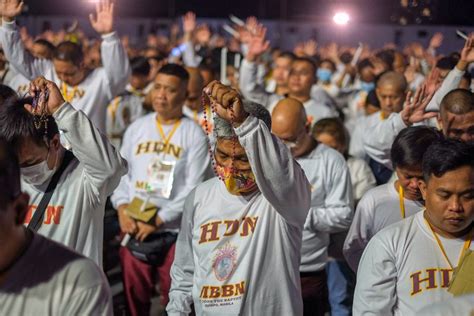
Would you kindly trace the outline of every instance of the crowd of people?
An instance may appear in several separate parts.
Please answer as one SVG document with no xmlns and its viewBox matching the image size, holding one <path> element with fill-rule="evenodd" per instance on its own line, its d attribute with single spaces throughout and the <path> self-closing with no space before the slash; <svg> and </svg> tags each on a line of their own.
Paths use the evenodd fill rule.
<svg viewBox="0 0 474 316">
<path fill-rule="evenodd" d="M 120 265 L 128 315 L 150 315 L 152 299 L 157 293 L 166 315 L 470 315 L 474 309 L 474 143 L 474 35 L 469 36 L 459 51 L 444 56 L 438 52 L 444 41 L 441 33 L 434 34 L 427 48 L 416 42 L 403 48 L 392 45 L 375 49 L 309 41 L 297 44 L 292 51 L 283 51 L 267 40 L 265 26 L 252 16 L 242 25 L 235 25 L 227 38 L 198 23 L 194 12 L 185 13 L 178 24 L 170 26 L 169 36 L 150 34 L 142 45 L 114 31 L 114 4 L 109 0 L 101 0 L 89 20 L 101 41 L 89 38 L 77 27 L 55 32 L 51 29 L 33 36 L 16 21 L 25 4 L 18 0 L 2 0 L 0 35 L 0 190 L 0 315 L 113 315 L 111 290 L 103 271 L 104 237 L 104 209 L 110 204 L 116 212 L 120 228 Z"/>
</svg>

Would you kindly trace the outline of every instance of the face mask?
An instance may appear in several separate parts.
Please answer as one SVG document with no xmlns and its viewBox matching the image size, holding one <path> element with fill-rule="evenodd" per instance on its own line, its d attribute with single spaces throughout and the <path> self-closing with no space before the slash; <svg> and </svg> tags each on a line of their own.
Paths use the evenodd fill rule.
<svg viewBox="0 0 474 316">
<path fill-rule="evenodd" d="M 373 82 L 369 82 L 361 81 L 361 90 L 362 90 L 368 93 L 374 90 L 375 88 L 375 83 Z"/>
<path fill-rule="evenodd" d="M 228 167 L 216 166 L 216 170 L 219 177 L 224 181 L 226 188 L 231 194 L 236 195 L 240 195 L 243 193 L 247 193 L 252 191 L 256 187 L 256 183 L 255 176 L 252 171 L 239 172 L 239 173 L 232 172 L 232 169 Z"/>
<path fill-rule="evenodd" d="M 20 169 L 21 174 L 26 182 L 32 185 L 38 186 L 43 184 L 47 182 L 53 175 L 55 171 L 55 168 L 49 169 L 47 162 L 49 155 L 49 150 L 48 155 L 45 161 L 43 161 L 35 165 L 29 167 L 25 167 Z"/>
<path fill-rule="evenodd" d="M 317 70 L 317 76 L 319 81 L 326 82 L 330 81 L 332 74 L 331 70 L 320 68 Z"/>
</svg>

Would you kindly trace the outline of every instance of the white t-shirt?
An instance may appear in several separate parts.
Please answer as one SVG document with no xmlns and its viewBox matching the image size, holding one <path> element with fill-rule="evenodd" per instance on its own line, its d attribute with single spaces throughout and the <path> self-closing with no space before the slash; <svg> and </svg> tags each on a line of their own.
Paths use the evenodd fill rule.
<svg viewBox="0 0 474 316">
<path fill-rule="evenodd" d="M 170 316 L 190 314 L 192 301 L 197 315 L 302 315 L 303 311 L 299 274 L 300 254 L 303 227 L 310 204 L 310 186 L 302 170 L 284 144 L 271 134 L 265 124 L 250 115 L 243 124 L 235 130 L 241 144 L 245 149 L 259 189 L 249 196 L 244 197 L 230 194 L 221 180 L 214 178 L 198 186 L 187 198 L 181 228 L 177 242 L 175 258 L 171 271 L 172 283 L 167 311 Z"/>
<path fill-rule="evenodd" d="M 376 186 L 376 180 L 369 166 L 365 160 L 352 157 L 347 158 L 347 166 L 348 166 L 351 178 L 352 186 L 353 197 L 354 201 L 359 201 L 366 192 Z"/>
<path fill-rule="evenodd" d="M 350 176 L 348 168 L 343 156 L 333 149 L 328 147 L 323 144 L 319 144 L 312 152 L 305 156 L 297 159 L 305 173 L 311 185 L 311 206 L 304 226 L 303 237 L 303 241 L 301 251 L 301 264 L 300 271 L 305 272 L 313 272 L 323 270 L 326 265 L 328 257 L 329 234 L 346 231 L 349 227 L 351 223 L 353 215 L 352 206 L 352 196 Z"/>
<path fill-rule="evenodd" d="M 419 212 L 414 215 L 381 231 L 372 238 L 362 256 L 357 275 L 357 280 L 354 298 L 353 311 L 354 315 L 416 315 L 419 310 L 434 303 L 449 299 L 453 297 L 447 290 L 453 273 L 424 218 L 424 212 Z M 438 235 L 451 262 L 456 265 L 465 243 L 465 239 L 445 239 Z M 473 249 L 474 243 L 471 243 L 471 250 Z"/>
<path fill-rule="evenodd" d="M 145 188 L 149 180 L 148 175 L 148 169 L 154 159 L 161 157 L 161 160 L 175 163 L 171 193 L 169 198 L 161 197 L 151 193 L 149 202 L 161 208 L 158 213 L 164 224 L 163 229 L 178 229 L 184 204 L 185 198 L 194 187 L 204 181 L 210 161 L 207 141 L 201 128 L 190 119 L 183 117 L 175 132 L 171 135 L 174 125 L 162 125 L 163 132 L 166 138 L 171 136 L 166 147 L 157 126 L 156 113 L 151 113 L 133 122 L 125 133 L 121 150 L 121 154 L 129 163 L 129 173 L 122 177 L 119 185 L 112 196 L 111 200 L 115 208 L 123 204 L 129 204 L 135 197 L 145 200 L 147 196 Z"/>
<path fill-rule="evenodd" d="M 0 285 L 0 315 L 113 315 L 111 292 L 106 278 L 101 270 L 91 261 L 61 245 L 34 233 L 31 242 L 27 249 L 8 273 L 5 280 Z"/>
<path fill-rule="evenodd" d="M 43 223 L 39 229 L 38 233 L 67 246 L 95 261 L 98 265 L 102 267 L 103 230 L 104 211 L 107 198 L 117 186 L 121 177 L 127 172 L 127 163 L 102 133 L 97 130 L 83 112 L 75 110 L 70 104 L 65 103 L 53 115 L 59 129 L 64 131 L 62 136 L 72 146 L 71 150 L 75 156 L 63 173 L 53 194 L 46 210 Z M 40 186 L 34 186 L 22 180 L 22 189 L 30 195 L 30 208 L 25 220 L 25 224 L 29 223 L 46 190 L 48 182 Z"/>
<path fill-rule="evenodd" d="M 386 184 L 381 185 L 370 190 L 363 196 L 358 205 L 343 248 L 344 255 L 348 263 L 354 271 L 357 271 L 359 261 L 366 246 L 372 237 L 382 229 L 403 219 L 401 214 L 399 194 L 395 187 L 393 181 Z M 422 210 L 424 206 L 421 202 L 404 199 L 405 213 L 405 218 L 413 215 Z"/>
</svg>

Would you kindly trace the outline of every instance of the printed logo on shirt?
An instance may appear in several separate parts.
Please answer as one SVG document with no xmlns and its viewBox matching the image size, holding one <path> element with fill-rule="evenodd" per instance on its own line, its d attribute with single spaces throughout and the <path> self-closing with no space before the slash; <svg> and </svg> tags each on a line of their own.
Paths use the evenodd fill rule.
<svg viewBox="0 0 474 316">
<path fill-rule="evenodd" d="M 223 237 L 231 236 L 239 233 L 241 237 L 245 237 L 250 235 L 254 233 L 257 223 L 258 217 L 245 217 L 240 220 L 234 220 L 214 221 L 201 225 L 200 229 L 201 229 L 199 244 L 210 242 L 218 241 Z"/>
<path fill-rule="evenodd" d="M 418 271 L 410 275 L 411 282 L 411 286 L 412 290 L 410 295 L 414 296 L 428 290 L 439 288 L 448 288 L 450 281 L 452 273 L 452 269 L 430 268 L 424 270 Z"/>
<path fill-rule="evenodd" d="M 64 209 L 64 206 L 48 206 L 45 211 L 43 224 L 46 225 L 59 225 L 60 223 L 62 210 Z M 36 205 L 30 205 L 27 214 L 25 218 L 24 224 L 29 224 L 38 206 Z"/>
<path fill-rule="evenodd" d="M 245 293 L 245 288 L 246 284 L 244 280 L 239 283 L 233 284 L 227 284 L 220 286 L 205 285 L 201 287 L 200 298 L 202 303 L 205 308 L 220 307 L 230 306 L 235 304 L 237 302 L 242 300 L 242 297 Z"/>
<path fill-rule="evenodd" d="M 237 247 L 233 246 L 228 241 L 224 246 L 216 250 L 216 254 L 215 254 L 212 266 L 213 271 L 215 276 L 218 281 L 227 281 L 232 275 L 237 265 Z"/>
<path fill-rule="evenodd" d="M 161 141 L 149 141 L 138 144 L 135 151 L 135 155 L 138 156 L 144 154 L 156 153 L 157 154 L 163 153 L 174 156 L 177 160 L 181 157 L 183 149 L 179 146 L 170 143 L 166 145 Z"/>
</svg>

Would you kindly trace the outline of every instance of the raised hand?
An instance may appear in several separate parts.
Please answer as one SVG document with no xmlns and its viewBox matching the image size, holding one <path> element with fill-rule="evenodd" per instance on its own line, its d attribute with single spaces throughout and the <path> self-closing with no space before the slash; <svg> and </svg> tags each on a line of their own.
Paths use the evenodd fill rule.
<svg viewBox="0 0 474 316">
<path fill-rule="evenodd" d="M 435 67 L 436 68 L 433 68 L 428 77 L 425 81 L 424 86 L 425 84 L 425 89 L 426 93 L 430 94 L 434 94 L 439 88 L 441 84 L 440 79 L 441 74 L 439 69 Z"/>
<path fill-rule="evenodd" d="M 401 117 L 405 124 L 409 126 L 415 123 L 421 122 L 423 121 L 437 116 L 437 113 L 433 112 L 424 112 L 427 106 L 431 100 L 435 92 L 427 92 L 425 83 L 418 88 L 413 96 L 412 91 L 408 92 L 404 106 L 403 110 L 400 113 Z"/>
<path fill-rule="evenodd" d="M 266 29 L 263 25 L 259 25 L 255 28 L 255 32 L 252 34 L 250 39 L 248 43 L 248 52 L 246 58 L 250 61 L 254 61 L 266 51 L 267 51 L 270 45 L 269 41 L 265 40 L 266 34 Z"/>
<path fill-rule="evenodd" d="M 246 23 L 245 25 L 247 29 L 250 33 L 255 34 L 256 31 L 259 26 L 259 24 L 257 19 L 255 16 L 251 16 L 247 18 Z"/>
<path fill-rule="evenodd" d="M 312 57 L 316 55 L 317 51 L 317 42 L 314 40 L 309 40 L 303 44 L 303 48 L 304 54 L 308 57 Z"/>
<path fill-rule="evenodd" d="M 465 44 L 461 52 L 460 61 L 462 61 L 468 64 L 472 62 L 474 62 L 474 35 L 471 34 L 469 38 L 465 42 Z"/>
<path fill-rule="evenodd" d="M 113 18 L 114 10 L 114 4 L 109 0 L 100 0 L 100 2 L 96 4 L 96 11 L 95 18 L 93 14 L 89 15 L 90 22 L 95 31 L 101 34 L 107 34 L 113 32 L 114 22 L 114 16 Z"/>
<path fill-rule="evenodd" d="M 24 3 L 23 1 L 15 0 L 1 0 L 0 3 L 0 14 L 6 22 L 7 21 L 12 21 L 19 15 L 20 15 L 23 9 Z"/>
<path fill-rule="evenodd" d="M 438 48 L 442 45 L 444 37 L 442 33 L 438 32 L 434 34 L 430 41 L 429 46 L 432 49 L 436 49 Z"/>
<path fill-rule="evenodd" d="M 218 116 L 227 121 L 234 124 L 234 127 L 236 127 L 243 123 L 248 116 L 248 114 L 244 109 L 241 96 L 236 90 L 228 86 L 224 85 L 217 81 L 213 81 L 204 88 L 204 92 L 208 97 Z"/>
<path fill-rule="evenodd" d="M 192 12 L 188 12 L 182 17 L 183 27 L 183 31 L 186 35 L 187 32 L 188 34 L 193 32 L 195 30 L 196 26 L 196 15 Z"/>
<path fill-rule="evenodd" d="M 45 102 L 41 102 L 34 108 L 30 105 L 26 105 L 25 108 L 31 113 L 36 115 L 46 113 L 44 114 L 50 115 L 54 114 L 61 106 L 65 101 L 59 89 L 55 83 L 51 81 L 47 80 L 43 77 L 38 77 L 30 83 L 30 87 L 29 94 L 33 97 L 43 94 L 48 90 L 49 96 Z"/>
</svg>

